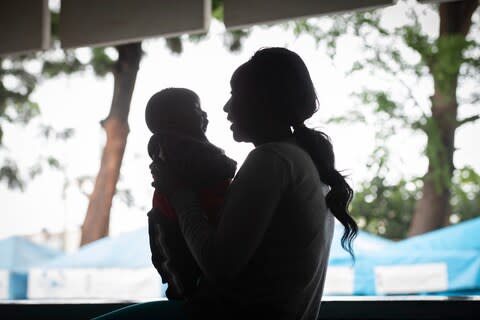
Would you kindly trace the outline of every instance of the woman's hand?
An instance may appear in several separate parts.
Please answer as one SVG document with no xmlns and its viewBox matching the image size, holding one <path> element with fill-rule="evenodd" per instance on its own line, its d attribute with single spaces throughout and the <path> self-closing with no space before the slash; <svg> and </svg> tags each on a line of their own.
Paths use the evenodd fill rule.
<svg viewBox="0 0 480 320">
<path fill-rule="evenodd" d="M 159 191 L 164 194 L 168 196 L 174 193 L 180 189 L 185 188 L 185 185 L 181 181 L 178 174 L 169 166 L 163 161 L 155 161 L 150 164 L 150 168 L 153 179 L 152 186 Z"/>
</svg>

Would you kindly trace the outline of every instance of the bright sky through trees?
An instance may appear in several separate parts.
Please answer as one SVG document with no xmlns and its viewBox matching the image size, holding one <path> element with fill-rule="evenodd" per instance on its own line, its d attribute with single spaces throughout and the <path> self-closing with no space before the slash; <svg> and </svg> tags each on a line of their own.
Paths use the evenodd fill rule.
<svg viewBox="0 0 480 320">
<path fill-rule="evenodd" d="M 146 213 L 150 205 L 153 190 L 150 186 L 149 160 L 146 150 L 149 133 L 144 123 L 144 108 L 149 97 L 158 90 L 172 86 L 187 87 L 197 92 L 202 100 L 202 106 L 208 114 L 210 123 L 207 134 L 211 141 L 225 149 L 227 153 L 241 163 L 251 148 L 250 144 L 238 144 L 233 141 L 227 120 L 222 108 L 229 96 L 229 82 L 232 72 L 262 46 L 285 46 L 299 54 L 305 61 L 315 84 L 321 105 L 320 110 L 309 123 L 331 136 L 337 157 L 337 168 L 350 175 L 353 186 L 369 177 L 364 165 L 373 149 L 375 128 L 369 128 L 364 125 L 325 124 L 330 117 L 340 115 L 358 102 L 349 96 L 360 84 L 358 79 L 349 78 L 344 75 L 356 58 L 362 55 L 353 42 L 343 41 L 333 63 L 323 52 L 322 47 L 317 48 L 313 39 L 305 35 L 297 39 L 281 27 L 269 28 L 255 28 L 239 54 L 230 54 L 222 43 L 222 25 L 213 21 L 209 37 L 198 44 L 185 43 L 184 52 L 181 56 L 173 56 L 166 48 L 162 39 L 146 40 L 143 46 L 146 55 L 142 61 L 132 101 L 129 122 L 131 128 L 118 186 L 119 190 L 130 189 L 134 199 L 134 206 L 128 207 L 117 197 L 114 201 L 111 218 L 111 234 L 117 234 L 146 224 Z M 105 117 L 110 106 L 113 81 L 112 76 L 99 81 L 88 71 L 71 76 L 60 76 L 39 86 L 32 99 L 40 103 L 42 115 L 25 127 L 5 126 L 4 144 L 16 157 L 19 167 L 29 166 L 41 155 L 54 154 L 65 166 L 65 173 L 49 170 L 29 184 L 24 192 L 7 190 L 6 186 L 0 184 L 1 213 L 0 238 L 13 234 L 24 234 L 38 232 L 43 229 L 53 232 L 78 228 L 83 221 L 88 201 L 78 186 L 78 177 L 90 176 L 93 180 L 98 170 L 101 149 L 105 140 L 99 121 Z M 421 137 L 405 132 L 400 132 L 390 141 L 395 171 L 390 172 L 392 181 L 401 176 L 421 175 L 426 171 L 427 161 L 421 154 L 425 141 Z M 454 161 L 456 166 L 470 165 L 480 172 L 480 151 L 474 137 L 480 137 L 480 122 L 459 128 L 457 135 L 457 150 Z M 70 127 L 75 129 L 75 136 L 68 141 L 49 142 L 39 137 L 38 123 L 48 124 L 59 130 Z M 423 102 L 428 104 L 428 98 L 432 91 L 431 84 L 426 83 L 417 89 L 424 93 Z M 436 17 L 427 17 L 424 22 L 435 33 L 438 23 Z M 403 18 L 391 9 L 389 20 L 394 24 Z M 93 181 L 82 185 L 83 191 L 90 192 Z M 471 112 L 467 107 L 460 112 Z M 363 81 L 380 81 L 370 78 Z M 64 188 L 65 180 L 70 183 Z"/>
</svg>

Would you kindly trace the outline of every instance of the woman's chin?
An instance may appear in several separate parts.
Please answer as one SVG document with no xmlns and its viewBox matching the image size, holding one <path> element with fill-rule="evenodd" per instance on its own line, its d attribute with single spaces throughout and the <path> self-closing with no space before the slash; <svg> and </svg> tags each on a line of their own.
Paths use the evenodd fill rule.
<svg viewBox="0 0 480 320">
<path fill-rule="evenodd" d="M 240 137 L 236 132 L 232 130 L 232 134 L 233 138 L 236 142 L 240 142 L 242 141 Z"/>
<path fill-rule="evenodd" d="M 237 142 L 243 142 L 244 140 L 237 130 L 236 130 L 234 126 L 232 125 L 230 128 L 232 132 L 233 139 Z"/>
<path fill-rule="evenodd" d="M 233 123 L 230 127 L 231 132 L 232 130 L 233 139 L 237 142 L 249 142 L 246 135 L 234 124 Z"/>
</svg>

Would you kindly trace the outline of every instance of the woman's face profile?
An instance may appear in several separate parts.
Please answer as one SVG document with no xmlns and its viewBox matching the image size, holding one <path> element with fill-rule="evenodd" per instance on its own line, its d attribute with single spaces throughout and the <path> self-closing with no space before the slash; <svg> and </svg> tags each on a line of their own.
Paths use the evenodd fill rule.
<svg viewBox="0 0 480 320">
<path fill-rule="evenodd" d="M 247 118 L 249 118 L 249 114 L 248 105 L 244 100 L 240 92 L 232 88 L 231 97 L 226 103 L 223 109 L 227 114 L 227 118 L 231 123 L 230 128 L 232 132 L 234 140 L 238 142 L 251 142 L 250 134 L 251 128 L 251 121 Z M 250 113 L 250 117 L 252 116 Z"/>
<path fill-rule="evenodd" d="M 229 99 L 224 106 L 223 110 L 227 113 L 227 120 L 231 122 L 230 130 L 232 131 L 233 137 L 235 141 L 240 142 L 242 141 L 241 137 L 238 134 L 238 125 L 235 119 L 234 118 L 232 109 L 233 97 L 230 97 Z"/>
<path fill-rule="evenodd" d="M 255 142 L 261 139 L 265 135 L 265 131 L 269 131 L 269 127 L 271 123 L 271 117 L 261 105 L 262 98 L 258 96 L 259 92 L 254 86 L 255 84 L 251 77 L 251 70 L 248 66 L 248 62 L 239 67 L 234 73 L 230 82 L 231 88 L 231 96 L 225 105 L 223 109 L 227 114 L 227 119 L 232 123 L 230 128 L 232 131 L 234 140 L 238 142 Z"/>
</svg>

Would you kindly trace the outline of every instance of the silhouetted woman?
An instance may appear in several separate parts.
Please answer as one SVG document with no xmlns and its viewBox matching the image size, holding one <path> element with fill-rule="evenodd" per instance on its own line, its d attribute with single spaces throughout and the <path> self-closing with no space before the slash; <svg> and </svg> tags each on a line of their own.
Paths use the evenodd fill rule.
<svg viewBox="0 0 480 320">
<path fill-rule="evenodd" d="M 196 193 L 168 167 L 162 167 L 155 174 L 158 178 L 155 185 L 169 195 L 177 214 L 181 230 L 188 245 L 203 274 L 197 294 L 187 303 L 186 309 L 192 319 L 316 319 L 319 311 L 334 226 L 334 216 L 345 226 L 342 246 L 352 254 L 351 243 L 357 232 L 357 226 L 347 210 L 353 192 L 342 175 L 335 169 L 332 145 L 325 134 L 308 128 L 303 123 L 317 111 L 318 102 L 313 84 L 305 64 L 298 55 L 284 48 L 268 48 L 257 51 L 252 58 L 236 70 L 231 79 L 231 97 L 225 106 L 235 141 L 253 142 L 255 148 L 248 156 L 228 189 L 218 226 L 214 228 L 204 218 Z"/>
<path fill-rule="evenodd" d="M 214 229 L 203 217 L 195 192 L 188 188 L 188 182 L 178 180 L 169 168 L 163 168 L 158 183 L 172 198 L 184 237 L 204 276 L 197 296 L 188 305 L 189 313 L 201 319 L 211 316 L 214 310 L 222 318 L 316 319 L 320 305 L 334 226 L 334 216 L 345 226 L 342 246 L 352 254 L 351 242 L 357 233 L 357 225 L 349 215 L 347 209 L 353 193 L 343 176 L 335 169 L 333 147 L 324 133 L 307 128 L 304 123 L 318 109 L 318 101 L 310 75 L 302 59 L 295 53 L 283 48 L 267 48 L 257 51 L 252 58 L 236 70 L 231 79 L 231 97 L 225 106 L 235 141 L 252 142 L 256 147 L 248 156 L 229 188 L 218 227 Z"/>
</svg>

